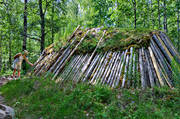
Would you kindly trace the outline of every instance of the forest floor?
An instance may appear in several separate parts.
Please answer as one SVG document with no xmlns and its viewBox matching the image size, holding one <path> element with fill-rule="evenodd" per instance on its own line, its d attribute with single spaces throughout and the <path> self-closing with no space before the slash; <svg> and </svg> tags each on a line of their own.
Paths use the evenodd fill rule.
<svg viewBox="0 0 180 119">
<path fill-rule="evenodd" d="M 113 89 L 105 86 L 97 85 L 96 86 L 85 83 L 80 83 L 66 82 L 62 85 L 58 84 L 51 80 L 42 78 L 33 77 L 31 78 L 23 78 L 19 80 L 13 80 L 9 82 L 5 85 L 0 88 L 0 93 L 4 96 L 6 103 L 15 109 L 16 117 L 19 119 L 37 119 L 41 118 L 46 119 L 71 118 L 106 118 L 110 119 L 117 118 L 138 118 L 155 119 L 153 118 L 168 119 L 180 119 L 180 111 L 178 111 L 180 108 L 180 87 L 179 83 L 174 90 L 167 87 L 162 87 L 160 88 L 156 87 L 152 88 L 148 88 L 144 90 L 140 89 L 119 89 L 121 88 Z"/>
</svg>

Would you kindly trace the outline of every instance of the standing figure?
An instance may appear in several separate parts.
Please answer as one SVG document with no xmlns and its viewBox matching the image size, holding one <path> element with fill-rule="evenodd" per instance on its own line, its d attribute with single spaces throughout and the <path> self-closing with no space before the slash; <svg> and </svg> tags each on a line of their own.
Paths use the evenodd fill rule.
<svg viewBox="0 0 180 119">
<path fill-rule="evenodd" d="M 13 70 L 14 69 L 13 73 L 13 77 L 15 77 L 15 74 L 17 70 L 18 72 L 18 77 L 20 77 L 20 73 L 23 60 L 25 60 L 29 65 L 33 66 L 34 65 L 30 62 L 29 61 L 27 57 L 28 53 L 29 54 L 27 50 L 24 50 L 23 53 L 19 53 L 14 56 L 14 60 L 12 66 Z"/>
</svg>

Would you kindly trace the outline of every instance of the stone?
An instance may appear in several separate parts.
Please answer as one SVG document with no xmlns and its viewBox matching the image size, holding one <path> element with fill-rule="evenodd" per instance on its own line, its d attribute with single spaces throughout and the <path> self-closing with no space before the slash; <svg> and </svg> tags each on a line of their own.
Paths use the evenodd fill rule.
<svg viewBox="0 0 180 119">
<path fill-rule="evenodd" d="M 15 119 L 15 114 L 14 109 L 8 106 L 1 104 L 0 105 L 0 119 Z"/>
</svg>

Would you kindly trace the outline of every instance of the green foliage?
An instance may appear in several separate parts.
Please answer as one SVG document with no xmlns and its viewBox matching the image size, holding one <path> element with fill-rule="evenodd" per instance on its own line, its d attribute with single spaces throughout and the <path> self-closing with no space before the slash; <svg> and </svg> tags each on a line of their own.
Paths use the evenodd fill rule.
<svg viewBox="0 0 180 119">
<path fill-rule="evenodd" d="M 9 105 L 14 107 L 16 111 L 17 118 L 38 118 L 42 117 L 45 119 L 70 118 L 126 118 L 145 118 L 149 119 L 160 118 L 179 118 L 180 114 L 177 110 L 180 108 L 179 102 L 180 104 L 179 95 L 179 88 L 172 90 L 167 87 L 148 89 L 144 90 L 124 89 L 111 89 L 107 87 L 99 86 L 93 86 L 86 84 L 81 84 L 83 83 L 76 84 L 72 82 L 67 82 L 61 85 L 57 84 L 53 81 L 48 79 L 34 78 L 26 78 L 21 80 L 12 81 L 7 84 L 0 89 L 2 94 L 6 99 Z"/>
</svg>

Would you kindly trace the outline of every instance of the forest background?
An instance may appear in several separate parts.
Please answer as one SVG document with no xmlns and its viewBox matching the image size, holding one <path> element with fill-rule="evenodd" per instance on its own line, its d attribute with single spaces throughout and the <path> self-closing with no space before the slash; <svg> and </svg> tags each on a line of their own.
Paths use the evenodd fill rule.
<svg viewBox="0 0 180 119">
<path fill-rule="evenodd" d="M 13 56 L 17 53 L 27 50 L 31 53 L 29 55 L 29 59 L 32 63 L 36 61 L 38 57 L 45 47 L 53 43 L 60 45 L 73 31 L 80 24 L 83 28 L 100 27 L 115 27 L 125 29 L 136 29 L 141 30 L 145 29 L 160 30 L 166 32 L 171 39 L 176 48 L 180 51 L 180 30 L 179 26 L 180 6 L 180 0 L 0 0 L 0 75 L 6 72 L 11 73 L 11 65 L 13 60 Z M 25 73 L 29 66 L 28 64 L 24 69 Z"/>
</svg>

